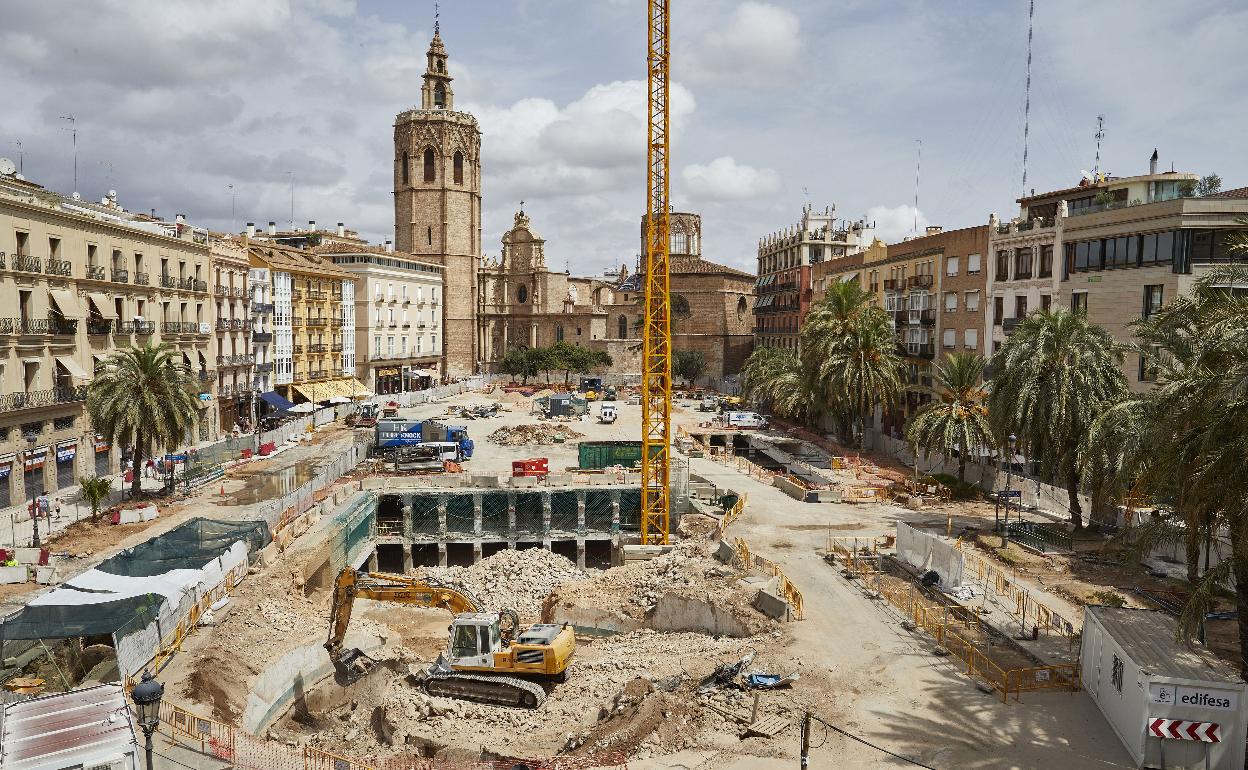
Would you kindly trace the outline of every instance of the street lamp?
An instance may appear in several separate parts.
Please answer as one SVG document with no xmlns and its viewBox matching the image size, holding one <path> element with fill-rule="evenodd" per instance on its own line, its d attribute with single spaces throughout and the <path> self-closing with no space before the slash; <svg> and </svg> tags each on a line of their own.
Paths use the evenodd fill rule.
<svg viewBox="0 0 1248 770">
<path fill-rule="evenodd" d="M 1007 472 L 1006 495 L 1004 503 L 1005 514 L 1004 517 L 1005 520 L 1002 533 L 1002 548 L 1006 547 L 1008 543 L 1008 514 L 1011 497 L 1010 495 L 1012 483 L 1012 466 L 1016 451 L 1017 436 L 1012 433 L 1007 438 Z M 1021 510 L 1021 499 L 1020 501 L 1020 512 Z"/>
<path fill-rule="evenodd" d="M 153 770 L 153 747 L 152 736 L 159 724 L 159 712 L 164 690 L 163 684 L 156 680 L 149 671 L 145 670 L 142 675 L 141 680 L 131 691 L 131 697 L 136 707 L 139 725 L 145 736 L 146 742 L 145 747 L 147 770 Z"/>
</svg>

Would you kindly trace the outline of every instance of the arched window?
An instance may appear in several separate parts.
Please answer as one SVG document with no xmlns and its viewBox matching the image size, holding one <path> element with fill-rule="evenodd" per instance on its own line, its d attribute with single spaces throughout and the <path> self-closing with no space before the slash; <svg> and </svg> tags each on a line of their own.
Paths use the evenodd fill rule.
<svg viewBox="0 0 1248 770">
<path fill-rule="evenodd" d="M 670 251 L 673 254 L 684 254 L 688 253 L 688 242 L 686 233 L 682 230 L 677 230 L 672 232 L 671 236 Z"/>
<path fill-rule="evenodd" d="M 427 245 L 432 246 L 433 243 L 432 238 L 432 227 L 428 225 L 427 230 Z"/>
<path fill-rule="evenodd" d="M 462 152 L 457 151 L 454 155 L 453 160 L 453 179 L 455 184 L 463 184 L 464 180 L 464 158 Z"/>
<path fill-rule="evenodd" d="M 618 337 L 621 339 L 628 339 L 628 323 L 626 315 L 620 315 L 618 319 Z"/>
<path fill-rule="evenodd" d="M 745 317 L 747 310 L 747 303 L 745 297 L 741 296 L 739 299 L 737 305 L 737 311 L 738 317 L 743 319 Z"/>
<path fill-rule="evenodd" d="M 445 108 L 446 95 L 444 86 L 440 83 L 434 87 L 434 106 L 439 109 Z"/>
<path fill-rule="evenodd" d="M 427 148 L 424 152 L 423 161 L 423 178 L 425 182 L 432 182 L 436 180 L 435 167 L 435 156 L 434 152 L 431 148 Z"/>
<path fill-rule="evenodd" d="M 562 342 L 564 339 L 564 329 L 562 325 L 557 325 L 556 330 L 556 342 Z"/>
<path fill-rule="evenodd" d="M 408 151 L 404 151 L 402 154 L 402 166 L 401 175 L 402 183 L 405 185 L 409 184 L 409 173 L 410 159 Z"/>
</svg>

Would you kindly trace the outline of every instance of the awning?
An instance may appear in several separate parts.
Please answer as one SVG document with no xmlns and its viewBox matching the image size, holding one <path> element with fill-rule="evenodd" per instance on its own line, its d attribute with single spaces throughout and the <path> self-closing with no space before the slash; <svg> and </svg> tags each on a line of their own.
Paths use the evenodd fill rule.
<svg viewBox="0 0 1248 770">
<path fill-rule="evenodd" d="M 55 360 L 68 371 L 73 378 L 88 380 L 92 379 L 92 375 L 88 374 L 71 356 L 55 356 Z"/>
<path fill-rule="evenodd" d="M 426 369 L 414 369 L 412 374 L 423 377 L 434 378 L 439 378 L 440 376 L 438 372 Z"/>
<path fill-rule="evenodd" d="M 365 399 L 373 397 L 374 395 L 367 385 L 357 379 L 350 379 L 346 380 L 347 387 L 347 392 L 344 394 L 354 399 Z"/>
<path fill-rule="evenodd" d="M 315 410 L 315 406 L 313 404 L 305 402 L 292 407 L 288 411 L 295 413 L 308 413 Z"/>
<path fill-rule="evenodd" d="M 290 401 L 273 391 L 261 393 L 260 398 L 272 406 L 279 410 L 284 411 L 288 410 L 295 405 Z"/>
<path fill-rule="evenodd" d="M 328 400 L 338 393 L 332 382 L 324 382 L 322 383 L 309 383 L 301 385 L 291 385 L 292 390 L 306 398 L 309 402 L 320 403 Z"/>
<path fill-rule="evenodd" d="M 85 314 L 76 294 L 66 289 L 49 289 L 50 297 L 62 316 L 66 318 L 75 319 L 83 318 Z"/>
<path fill-rule="evenodd" d="M 118 316 L 115 310 L 104 294 L 95 292 L 90 292 L 86 295 L 99 313 L 102 319 L 109 320 L 117 320 Z"/>
<path fill-rule="evenodd" d="M 352 402 L 350 399 L 344 396 L 336 396 L 330 399 L 330 403 L 337 404 L 344 404 Z"/>
</svg>

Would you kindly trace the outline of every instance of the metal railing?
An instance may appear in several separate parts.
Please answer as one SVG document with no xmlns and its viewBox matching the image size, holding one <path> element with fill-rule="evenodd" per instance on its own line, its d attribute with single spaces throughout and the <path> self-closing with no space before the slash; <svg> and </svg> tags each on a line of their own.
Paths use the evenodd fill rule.
<svg viewBox="0 0 1248 770">
<path fill-rule="evenodd" d="M 308 352 L 313 353 L 323 353 L 327 351 L 328 347 L 326 344 L 322 343 L 308 345 Z"/>
<path fill-rule="evenodd" d="M 327 319 L 320 317 L 316 318 L 307 318 L 307 325 L 311 327 L 322 327 L 326 326 L 328 322 Z"/>
<path fill-rule="evenodd" d="M 214 288 L 214 294 L 217 296 L 229 296 L 229 287 L 221 285 L 215 285 Z"/>
<path fill-rule="evenodd" d="M 86 276 L 88 279 L 104 281 L 105 279 L 105 267 L 98 265 L 88 265 L 86 269 Z"/>
<path fill-rule="evenodd" d="M 265 374 L 273 372 L 273 362 L 267 362 L 265 363 L 261 363 L 256 365 L 256 374 Z"/>
<path fill-rule="evenodd" d="M 42 262 L 39 258 L 27 255 L 17 254 L 14 258 L 14 269 L 20 271 L 36 273 L 42 273 L 43 269 Z"/>
<path fill-rule="evenodd" d="M 103 320 L 99 321 L 87 320 L 87 333 L 91 335 L 105 335 L 113 333 L 114 322 L 110 320 Z"/>
<path fill-rule="evenodd" d="M 1073 550 L 1073 543 L 1071 535 L 1065 530 L 1034 522 L 1010 522 L 1006 536 L 1007 540 L 1014 541 L 1032 550 L 1042 553 L 1057 551 L 1064 551 L 1068 552 Z"/>
<path fill-rule="evenodd" d="M 253 313 L 262 314 L 272 314 L 275 309 L 273 303 L 263 303 L 253 302 L 251 305 L 251 309 Z"/>
<path fill-rule="evenodd" d="M 59 260 L 49 259 L 47 262 L 47 274 L 61 276 L 70 276 L 72 273 L 72 266 L 71 262 L 64 260 Z"/>
<path fill-rule="evenodd" d="M 78 387 L 58 387 L 50 389 L 0 395 L 0 411 L 8 411 L 42 407 L 65 403 L 85 401 L 87 390 L 85 386 Z"/>
<path fill-rule="evenodd" d="M 134 284 L 145 286 L 150 285 L 150 275 L 145 272 L 136 272 L 134 276 Z M 124 278 L 123 280 L 119 282 L 124 282 Z"/>
<path fill-rule="evenodd" d="M 252 337 L 253 341 L 259 343 L 271 342 L 273 338 L 273 332 L 253 332 Z"/>
<path fill-rule="evenodd" d="M 159 285 L 163 288 L 176 288 L 178 284 L 178 280 L 169 275 L 161 275 L 160 278 Z"/>
<path fill-rule="evenodd" d="M 1020 318 L 1007 318 L 1002 320 L 1001 324 L 1003 332 L 1007 335 L 1012 334 L 1022 321 Z"/>
</svg>

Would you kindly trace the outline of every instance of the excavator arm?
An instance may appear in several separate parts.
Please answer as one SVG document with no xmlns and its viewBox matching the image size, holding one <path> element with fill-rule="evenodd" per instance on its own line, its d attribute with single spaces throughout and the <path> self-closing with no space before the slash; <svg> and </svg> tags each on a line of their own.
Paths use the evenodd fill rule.
<svg viewBox="0 0 1248 770">
<path fill-rule="evenodd" d="M 359 649 L 343 650 L 342 646 L 350 623 L 355 599 L 360 598 L 391 602 L 416 607 L 445 609 L 456 615 L 482 611 L 482 605 L 476 598 L 460 590 L 419 578 L 400 575 L 359 571 L 347 567 L 340 572 L 336 580 L 331 608 L 330 629 L 325 645 L 340 679 L 351 681 L 368 672 L 371 660 Z"/>
</svg>

